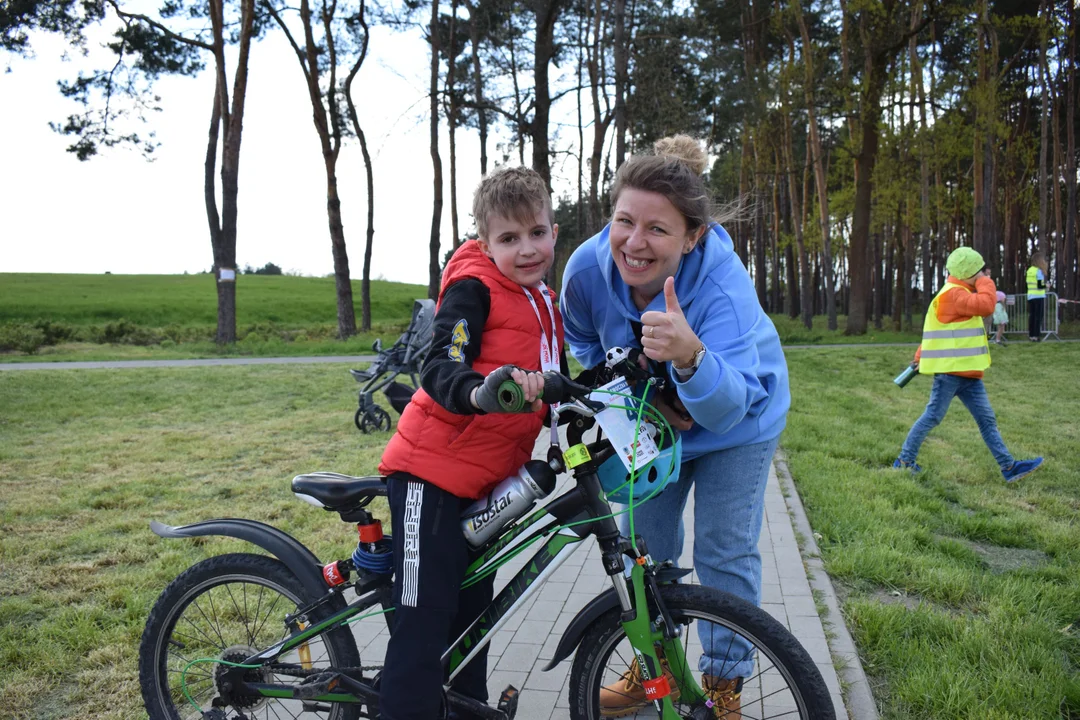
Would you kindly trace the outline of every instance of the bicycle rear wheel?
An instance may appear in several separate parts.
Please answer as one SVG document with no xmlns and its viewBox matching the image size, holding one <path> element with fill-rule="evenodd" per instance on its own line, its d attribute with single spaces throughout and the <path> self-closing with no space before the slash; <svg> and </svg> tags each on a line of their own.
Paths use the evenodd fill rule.
<svg viewBox="0 0 1080 720">
<path fill-rule="evenodd" d="M 279 560 L 261 555 L 233 554 L 204 559 L 181 574 L 164 590 L 150 614 L 141 640 L 139 660 L 140 686 L 150 720 L 199 720 L 216 698 L 228 698 L 227 718 L 322 718 L 326 720 L 353 720 L 360 717 L 358 705 L 314 703 L 241 694 L 231 690 L 218 659 L 237 663 L 289 636 L 284 617 L 312 601 L 294 574 Z M 348 629 L 339 627 L 315 637 L 276 661 L 312 670 L 360 666 L 360 657 Z M 290 673 L 280 674 L 269 666 L 248 671 L 245 678 L 249 682 L 299 684 L 303 678 Z M 311 623 L 342 606 L 340 598 L 312 612 Z M 191 664 L 204 658 L 212 661 Z"/>
<path fill-rule="evenodd" d="M 675 664 L 689 662 L 692 670 L 701 652 L 697 629 L 699 623 L 714 623 L 742 638 L 751 649 L 748 655 L 729 659 L 733 663 L 754 660 L 754 673 L 742 679 L 741 711 L 728 714 L 719 705 L 709 708 L 689 700 L 694 694 L 682 691 L 672 683 L 672 700 L 680 718 L 726 718 L 741 720 L 775 718 L 810 720 L 834 720 L 835 712 L 827 686 L 813 661 L 790 632 L 765 612 L 738 598 L 711 588 L 687 585 L 663 585 L 661 591 L 663 600 L 674 622 L 682 629 L 681 638 L 686 648 L 682 658 L 666 658 L 673 670 L 683 668 Z M 572 720 L 597 720 L 616 717 L 656 718 L 656 712 L 651 703 L 645 701 L 643 689 L 627 673 L 634 660 L 634 653 L 620 621 L 620 610 L 616 608 L 597 619 L 584 636 L 575 656 L 570 675 L 570 707 Z M 657 617 L 656 608 L 650 608 L 650 617 Z M 694 673 L 695 680 L 701 681 L 701 673 Z M 683 673 L 675 672 L 671 680 Z"/>
</svg>

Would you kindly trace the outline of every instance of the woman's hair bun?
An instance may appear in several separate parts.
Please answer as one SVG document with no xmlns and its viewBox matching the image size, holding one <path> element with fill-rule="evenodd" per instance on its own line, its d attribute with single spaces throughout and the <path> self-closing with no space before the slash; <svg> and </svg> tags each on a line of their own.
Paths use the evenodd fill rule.
<svg viewBox="0 0 1080 720">
<path fill-rule="evenodd" d="M 707 166 L 707 156 L 696 139 L 687 135 L 682 134 L 657 140 L 652 147 L 655 155 L 674 159 L 683 163 L 694 173 L 698 175 L 703 174 Z"/>
</svg>

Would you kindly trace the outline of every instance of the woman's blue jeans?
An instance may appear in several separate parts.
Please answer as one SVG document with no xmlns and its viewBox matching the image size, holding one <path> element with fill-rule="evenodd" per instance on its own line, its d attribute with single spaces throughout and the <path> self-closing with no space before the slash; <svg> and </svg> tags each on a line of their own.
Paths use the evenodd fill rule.
<svg viewBox="0 0 1080 720">
<path fill-rule="evenodd" d="M 678 482 L 650 501 L 634 510 L 635 532 L 645 538 L 649 553 L 654 561 L 677 560 L 682 551 L 684 541 L 683 512 L 690 490 L 694 488 L 694 534 L 693 563 L 701 584 L 728 592 L 758 606 L 761 592 L 761 559 L 758 546 L 764 511 L 764 495 L 772 459 L 778 444 L 778 439 L 709 453 L 683 463 Z M 698 621 L 697 627 L 703 651 L 698 670 L 713 677 L 728 679 L 753 675 L 753 649 L 747 641 L 718 625 Z M 628 534 L 628 515 L 622 514 L 620 523 L 623 533 Z"/>
<path fill-rule="evenodd" d="M 922 443 L 929 432 L 943 420 L 954 396 L 959 397 L 975 419 L 983 439 L 1002 471 L 1011 467 L 1014 461 L 999 433 L 994 412 L 991 406 L 982 380 L 945 374 L 935 374 L 928 404 L 923 414 L 912 427 L 903 445 L 899 458 L 906 463 L 914 463 Z"/>
</svg>

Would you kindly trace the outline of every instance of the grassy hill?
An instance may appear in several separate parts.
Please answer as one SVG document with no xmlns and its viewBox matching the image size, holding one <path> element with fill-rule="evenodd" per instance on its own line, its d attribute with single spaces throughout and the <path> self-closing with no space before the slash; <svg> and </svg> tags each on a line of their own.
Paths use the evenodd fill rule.
<svg viewBox="0 0 1080 720">
<path fill-rule="evenodd" d="M 216 293 L 213 275 L 122 275 L 0 274 L 0 323 L 30 323 L 44 319 L 76 326 L 102 324 L 123 319 L 142 327 L 159 328 L 170 326 L 216 326 Z M 336 299 L 334 279 L 287 276 L 241 275 L 237 282 L 237 324 L 272 323 L 293 328 L 336 323 Z M 379 324 L 408 324 L 413 299 L 426 297 L 426 286 L 373 280 L 371 291 L 373 321 Z M 356 313 L 360 313 L 360 280 L 352 282 Z"/>
<path fill-rule="evenodd" d="M 213 343 L 216 325 L 216 294 L 213 275 L 101 275 L 0 273 L 0 362 L 22 361 L 32 354 L 35 359 L 54 360 L 162 359 L 230 355 L 304 355 L 368 353 L 375 336 L 393 342 L 409 322 L 413 300 L 426 296 L 426 286 L 373 280 L 371 289 L 373 332 L 345 341 L 337 340 L 336 297 L 333 278 L 243 275 L 237 279 L 237 345 L 222 348 Z M 815 317 L 813 330 L 806 330 L 799 320 L 775 313 L 771 316 L 784 345 L 919 342 L 923 316 L 913 316 L 913 329 L 893 330 L 891 319 L 885 317 L 882 330 L 871 327 L 864 336 L 844 336 L 846 317 L 840 316 L 838 331 L 827 331 L 825 317 Z M 1062 325 L 1061 336 L 1080 336 L 1080 323 Z M 355 311 L 360 315 L 360 281 L 353 281 Z"/>
<path fill-rule="evenodd" d="M 373 338 L 392 343 L 410 321 L 414 299 L 426 297 L 426 286 L 380 281 L 372 282 L 372 332 L 342 341 L 337 338 L 336 295 L 333 278 L 244 275 L 237 280 L 237 344 L 223 347 L 215 344 L 217 299 L 213 275 L 106 275 L 0 274 L 0 362 L 23 361 L 29 356 L 43 360 L 171 359 L 228 355 L 329 355 L 370 353 Z M 360 316 L 360 281 L 352 282 L 355 312 Z"/>
</svg>

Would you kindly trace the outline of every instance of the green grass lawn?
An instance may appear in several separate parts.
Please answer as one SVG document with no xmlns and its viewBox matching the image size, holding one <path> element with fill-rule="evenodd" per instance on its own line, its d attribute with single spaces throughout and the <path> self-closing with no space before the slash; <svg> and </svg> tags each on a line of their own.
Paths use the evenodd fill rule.
<svg viewBox="0 0 1080 720">
<path fill-rule="evenodd" d="M 352 424 L 356 384 L 342 364 L 311 366 L 266 366 L 162 369 L 30 371 L 0 374 L 0 622 L 0 716 L 7 718 L 143 718 L 136 671 L 137 644 L 150 607 L 165 585 L 194 560 L 224 551 L 254 551 L 254 546 L 232 540 L 166 541 L 148 531 L 151 519 L 178 525 L 212 517 L 245 517 L 270 522 L 302 540 L 321 557 L 346 558 L 355 546 L 355 530 L 337 518 L 294 499 L 288 488 L 294 474 L 323 469 L 358 474 L 373 473 L 389 434 L 361 435 Z"/>
<path fill-rule="evenodd" d="M 97 324 L 124 319 L 141 326 L 158 328 L 172 325 L 217 327 L 215 278 L 209 274 L 181 275 L 104 275 L 0 273 L 0 322 L 32 322 L 43 317 L 76 326 Z M 334 277 L 240 275 L 237 281 L 237 326 L 266 323 L 295 327 L 336 324 L 336 298 Z M 413 299 L 426 297 L 426 287 L 378 280 L 372 282 L 372 316 L 380 321 L 408 323 Z M 357 314 L 360 309 L 360 280 L 355 278 L 352 284 Z"/>
<path fill-rule="evenodd" d="M 204 358 L 225 356 L 352 355 L 368 353 L 376 336 L 386 343 L 395 341 L 409 321 L 413 299 L 426 296 L 426 287 L 374 280 L 372 284 L 373 332 L 343 341 L 336 339 L 336 299 L 333 278 L 241 275 L 237 284 L 237 344 L 220 347 L 213 342 L 216 325 L 216 295 L 212 275 L 106 275 L 0 274 L 0 362 Z M 779 313 L 771 316 L 785 345 L 919 342 L 922 316 L 913 316 L 914 330 L 894 330 L 890 319 L 883 320 L 883 329 L 871 327 L 865 335 L 845 336 L 846 317 L 839 316 L 837 331 L 828 331 L 826 317 L 816 316 L 809 331 L 800 321 Z M 12 332 L 23 338 L 33 324 L 43 324 L 49 340 L 31 354 L 17 350 L 3 352 L 3 347 L 23 347 L 12 339 Z M 1062 325 L 1062 337 L 1080 337 L 1080 322 Z M 353 281 L 354 302 L 359 316 L 360 283 Z"/>
<path fill-rule="evenodd" d="M 1004 484 L 967 411 L 958 403 L 922 448 L 925 473 L 916 477 L 886 469 L 926 401 L 929 382 L 919 377 L 902 391 L 889 382 L 909 358 L 908 348 L 809 349 L 789 352 L 794 402 L 783 444 L 827 566 L 843 594 L 843 606 L 885 718 L 1074 718 L 1080 710 L 1080 532 L 1076 529 L 1080 508 L 1080 423 L 1077 419 L 1080 345 L 1013 345 L 995 351 L 987 385 L 1006 441 L 1017 456 L 1046 455 L 1047 466 L 1013 487 Z M 359 474 L 373 473 L 388 435 L 360 435 L 352 425 L 356 386 L 343 365 L 0 372 L 0 705 L 3 718 L 128 718 L 142 716 L 136 673 L 137 643 L 150 606 L 167 583 L 199 557 L 252 548 L 232 539 L 161 540 L 148 531 L 150 519 L 177 524 L 218 516 L 239 516 L 270 522 L 304 541 L 323 559 L 350 554 L 356 531 L 290 496 L 287 483 L 294 474 L 320 469 Z"/>
<path fill-rule="evenodd" d="M 1014 485 L 1006 485 L 963 404 L 955 400 L 944 422 L 928 436 L 918 460 L 926 470 L 916 477 L 890 468 L 908 431 L 927 403 L 930 380 L 921 376 L 901 390 L 890 382 L 911 357 L 906 347 L 789 351 L 793 405 L 782 443 L 830 576 L 842 591 L 842 607 L 885 718 L 1080 718 L 1080 422 L 1079 345 L 1015 343 L 996 349 L 985 381 L 1005 442 L 1016 457 L 1045 456 L 1046 466 Z"/>
<path fill-rule="evenodd" d="M 372 281 L 372 332 L 338 341 L 334 278 L 242 275 L 237 282 L 237 343 L 227 346 L 215 345 L 217 303 L 213 275 L 98 275 L 0 274 L 0 362 L 201 358 L 226 356 L 335 355 L 369 354 L 375 337 L 392 344 L 409 322 L 414 299 L 426 297 L 426 286 Z M 360 281 L 352 282 L 357 319 L 361 313 Z"/>
</svg>

